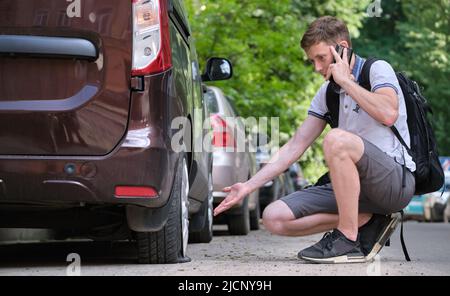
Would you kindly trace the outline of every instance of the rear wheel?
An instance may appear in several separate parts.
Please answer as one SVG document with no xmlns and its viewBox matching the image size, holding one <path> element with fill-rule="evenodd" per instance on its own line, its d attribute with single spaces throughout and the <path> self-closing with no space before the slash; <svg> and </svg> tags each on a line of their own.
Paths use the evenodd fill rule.
<svg viewBox="0 0 450 296">
<path fill-rule="evenodd" d="M 276 198 L 273 200 L 277 200 L 279 199 L 287 194 L 286 181 L 285 177 L 284 175 L 281 184 L 280 182 L 279 190 L 274 198 Z"/>
<path fill-rule="evenodd" d="M 166 225 L 160 231 L 152 232 L 137 232 L 136 235 L 138 250 L 138 262 L 144 264 L 180 263 L 190 261 L 186 254 L 189 233 L 188 230 L 189 223 L 188 216 L 188 197 L 189 187 L 187 165 L 184 155 L 179 161 L 170 199 L 171 205 Z"/>
<path fill-rule="evenodd" d="M 258 230 L 260 227 L 259 223 L 260 213 L 260 208 L 259 195 L 257 195 L 256 202 L 256 206 L 254 210 L 250 211 L 250 230 Z"/>
<path fill-rule="evenodd" d="M 295 192 L 295 188 L 293 179 L 292 178 L 289 173 L 285 173 L 285 182 L 286 184 L 285 195 L 288 195 L 294 192 Z M 282 196 L 278 197 L 281 198 Z"/>
<path fill-rule="evenodd" d="M 448 223 L 450 219 L 450 203 L 448 203 L 445 210 L 444 211 L 444 215 L 443 215 L 444 217 L 443 218 L 445 223 Z"/>
<path fill-rule="evenodd" d="M 286 192 L 285 189 L 285 183 L 284 179 L 282 179 L 278 178 L 274 180 L 274 183 L 272 189 L 272 201 L 270 202 L 273 202 L 284 196 Z"/>
<path fill-rule="evenodd" d="M 246 197 L 243 203 L 239 214 L 234 214 L 228 215 L 227 220 L 228 218 L 228 227 L 230 234 L 235 235 L 247 235 L 250 231 L 250 216 L 248 202 L 248 197 Z"/>
<path fill-rule="evenodd" d="M 431 216 L 432 222 L 442 222 L 443 220 L 443 216 L 445 208 L 445 205 L 444 205 L 437 202 L 431 207 Z"/>
</svg>

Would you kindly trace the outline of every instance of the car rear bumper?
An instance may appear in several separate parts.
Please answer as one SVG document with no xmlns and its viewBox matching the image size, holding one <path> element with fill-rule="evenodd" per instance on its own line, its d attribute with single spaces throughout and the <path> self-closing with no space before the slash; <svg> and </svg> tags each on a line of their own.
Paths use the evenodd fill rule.
<svg viewBox="0 0 450 296">
<path fill-rule="evenodd" d="M 170 193 L 175 171 L 176 154 L 160 148 L 139 149 L 121 148 L 113 156 L 102 159 L 72 159 L 68 158 L 48 159 L 2 159 L 0 163 L 0 203 L 18 203 L 25 204 L 30 203 L 63 205 L 78 204 L 132 204 L 150 207 L 161 207 L 166 203 Z M 120 198 L 115 195 L 115 186 L 150 186 L 156 189 L 158 196 L 154 198 Z"/>
<path fill-rule="evenodd" d="M 172 71 L 170 70 L 164 73 L 144 78 L 144 90 L 132 93 L 127 133 L 111 152 L 104 156 L 26 156 L 4 155 L 0 156 L 0 203 L 17 204 L 33 204 L 65 206 L 84 204 L 123 204 L 136 205 L 153 208 L 161 207 L 167 203 L 170 194 L 175 172 L 175 167 L 179 154 L 174 152 L 171 146 L 172 131 L 170 126 L 171 118 L 183 115 L 176 98 L 171 97 L 173 93 L 170 83 Z M 152 187 L 158 192 L 158 196 L 154 198 L 119 198 L 115 196 L 115 186 L 139 186 Z"/>
<path fill-rule="evenodd" d="M 234 153 L 230 153 L 221 151 L 214 151 L 213 172 L 213 190 L 214 204 L 218 204 L 224 200 L 228 193 L 221 191 L 226 187 L 230 186 L 238 182 L 239 182 L 238 177 L 237 169 L 235 165 L 235 157 Z M 240 207 L 244 201 L 241 202 L 233 207 Z"/>
</svg>

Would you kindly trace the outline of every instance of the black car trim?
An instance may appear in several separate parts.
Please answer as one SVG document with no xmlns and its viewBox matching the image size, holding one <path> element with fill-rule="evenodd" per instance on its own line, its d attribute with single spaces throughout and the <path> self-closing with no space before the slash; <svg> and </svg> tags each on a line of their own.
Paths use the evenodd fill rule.
<svg viewBox="0 0 450 296">
<path fill-rule="evenodd" d="M 173 23 L 188 46 L 190 46 L 189 41 L 190 34 L 187 28 L 184 24 L 181 18 L 177 12 L 176 9 L 173 9 L 169 16 Z"/>
<path fill-rule="evenodd" d="M 71 97 L 65 99 L 55 100 L 31 100 L 9 101 L 0 101 L 0 111 L 7 111 L 26 112 L 30 111 L 39 112 L 66 112 L 71 111 L 80 107 L 89 101 L 95 96 L 99 89 L 99 87 L 94 85 L 85 85 L 78 93 Z"/>
<path fill-rule="evenodd" d="M 86 39 L 78 38 L 59 37 L 39 36 L 17 35 L 0 35 L 0 55 L 17 56 L 15 55 L 36 56 L 83 59 L 92 60 L 96 60 L 98 56 L 98 50 L 92 42 Z"/>
</svg>

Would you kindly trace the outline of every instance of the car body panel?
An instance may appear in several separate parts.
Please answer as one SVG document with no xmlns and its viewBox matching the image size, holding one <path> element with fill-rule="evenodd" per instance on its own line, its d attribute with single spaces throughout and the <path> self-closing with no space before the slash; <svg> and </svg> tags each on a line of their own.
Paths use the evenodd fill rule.
<svg viewBox="0 0 450 296">
<path fill-rule="evenodd" d="M 0 35 L 19 35 L 25 38 L 36 36 L 61 37 L 68 39 L 78 38 L 88 40 L 93 43 L 98 51 L 97 60 L 64 59 L 49 57 L 0 57 L 0 155 L 93 155 L 97 156 L 109 154 L 119 143 L 126 133 L 130 103 L 131 42 L 132 38 L 131 25 L 131 2 L 117 0 L 83 1 L 83 9 L 87 12 L 76 18 L 69 18 L 66 13 L 68 2 L 55 0 L 45 1 L 3 0 L 0 9 Z"/>
<path fill-rule="evenodd" d="M 0 34 L 32 36 L 61 36 L 65 38 L 83 38 L 93 43 L 99 53 L 95 61 L 76 58 L 39 56 L 15 57 L 0 55 L 0 187 L 0 208 L 7 210 L 39 206 L 57 209 L 76 207 L 83 208 L 87 205 L 136 206 L 152 209 L 162 209 L 168 202 L 174 180 L 178 160 L 182 154 L 172 148 L 172 139 L 180 130 L 171 126 L 173 118 L 182 117 L 190 121 L 194 136 L 185 139 L 186 146 L 193 147 L 193 141 L 202 137 L 204 130 L 191 122 L 202 122 L 203 113 L 195 113 L 195 109 L 204 110 L 199 69 L 193 41 L 183 28 L 189 28 L 184 17 L 175 19 L 173 15 L 183 15 L 181 2 L 177 0 L 169 16 L 170 42 L 173 67 L 161 73 L 139 77 L 131 77 L 132 40 L 131 1 L 115 0 L 82 0 L 82 17 L 67 19 L 66 9 L 70 2 L 55 0 L 18 1 L 5 0 L 0 2 Z M 209 151 L 194 153 L 190 149 L 185 153 L 189 162 L 190 203 L 189 214 L 197 213 L 208 194 L 208 179 L 212 156 Z M 118 186 L 153 186 L 158 193 L 157 198 L 116 198 L 114 188 Z M 10 108 L 11 104 L 19 106 L 15 110 Z M 165 220 L 152 211 L 156 218 Z M 43 108 L 50 106 L 61 109 Z"/>
<path fill-rule="evenodd" d="M 404 210 L 404 215 L 405 219 L 417 220 L 422 221 L 424 220 L 424 197 L 423 195 L 419 195 L 417 196 L 413 196 L 413 197 L 408 205 Z"/>
</svg>

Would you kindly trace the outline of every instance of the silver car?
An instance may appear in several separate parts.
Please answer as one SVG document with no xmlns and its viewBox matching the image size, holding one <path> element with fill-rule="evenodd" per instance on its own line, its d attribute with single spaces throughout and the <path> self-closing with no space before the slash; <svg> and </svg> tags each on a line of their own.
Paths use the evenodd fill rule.
<svg viewBox="0 0 450 296">
<path fill-rule="evenodd" d="M 256 173 L 256 168 L 255 153 L 249 151 L 256 151 L 246 136 L 244 124 L 241 121 L 235 120 L 239 115 L 230 100 L 228 100 L 222 91 L 216 87 L 205 87 L 205 98 L 210 114 L 211 125 L 213 130 L 213 137 L 212 141 L 213 147 L 213 188 L 214 204 L 217 205 L 228 195 L 222 189 L 235 183 L 240 182 L 245 182 Z M 219 224 L 228 224 L 229 234 L 238 235 L 246 235 L 251 230 L 259 229 L 259 222 L 260 212 L 258 190 L 257 190 L 244 199 L 241 203 L 235 206 L 223 214 L 215 218 L 214 223 Z M 244 142 L 245 150 L 237 149 L 238 141 L 238 135 L 243 135 L 245 139 L 240 139 Z"/>
</svg>

